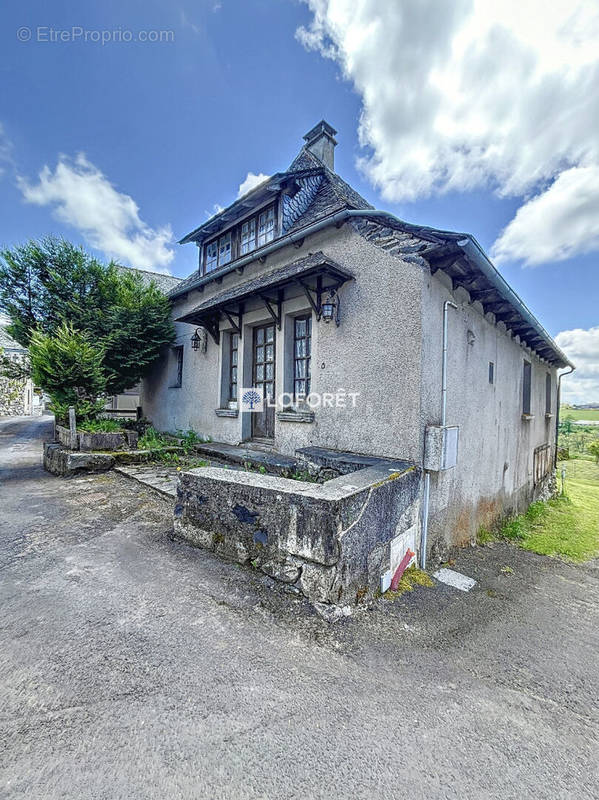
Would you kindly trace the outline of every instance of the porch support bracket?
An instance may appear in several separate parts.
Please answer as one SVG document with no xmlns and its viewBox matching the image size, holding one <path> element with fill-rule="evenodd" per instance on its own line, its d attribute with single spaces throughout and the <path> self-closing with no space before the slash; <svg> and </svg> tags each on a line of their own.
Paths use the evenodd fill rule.
<svg viewBox="0 0 599 800">
<path fill-rule="evenodd" d="M 278 290 L 276 299 L 270 298 L 262 294 L 259 295 L 266 308 L 273 320 L 276 324 L 279 331 L 281 330 L 282 320 L 282 308 L 283 294 L 282 290 Z"/>
<path fill-rule="evenodd" d="M 243 304 L 240 304 L 237 312 L 223 308 L 222 307 L 222 311 L 227 318 L 231 326 L 240 339 L 242 338 L 242 320 L 243 316 L 244 308 Z M 233 318 L 236 317 L 237 321 Z"/>
<path fill-rule="evenodd" d="M 301 287 L 312 308 L 316 315 L 318 320 L 320 320 L 321 313 L 322 289 L 322 277 L 318 275 L 316 288 L 308 286 L 300 278 L 296 279 L 296 283 Z M 315 300 L 313 294 L 317 295 Z"/>
</svg>

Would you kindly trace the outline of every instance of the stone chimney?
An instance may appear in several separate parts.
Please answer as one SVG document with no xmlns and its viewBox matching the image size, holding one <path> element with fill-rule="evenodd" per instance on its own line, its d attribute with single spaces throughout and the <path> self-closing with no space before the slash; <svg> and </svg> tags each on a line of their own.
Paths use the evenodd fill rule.
<svg viewBox="0 0 599 800">
<path fill-rule="evenodd" d="M 334 137 L 337 131 L 323 119 L 317 124 L 303 137 L 306 143 L 305 147 L 315 155 L 332 171 L 334 171 L 334 149 L 337 143 Z"/>
</svg>

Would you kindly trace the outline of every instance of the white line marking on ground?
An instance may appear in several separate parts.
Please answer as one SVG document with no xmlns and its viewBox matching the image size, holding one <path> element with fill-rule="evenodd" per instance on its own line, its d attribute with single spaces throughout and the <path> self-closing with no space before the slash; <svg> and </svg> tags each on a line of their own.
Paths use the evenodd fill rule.
<svg viewBox="0 0 599 800">
<path fill-rule="evenodd" d="M 476 584 L 475 580 L 467 576 L 453 570 L 446 568 L 442 568 L 433 574 L 433 577 L 439 581 L 462 591 L 470 591 Z"/>
</svg>

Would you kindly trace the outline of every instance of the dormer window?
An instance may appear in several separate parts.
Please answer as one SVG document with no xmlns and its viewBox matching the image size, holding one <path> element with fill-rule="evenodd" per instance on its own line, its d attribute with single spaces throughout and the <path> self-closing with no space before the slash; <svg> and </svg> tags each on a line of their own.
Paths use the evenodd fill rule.
<svg viewBox="0 0 599 800">
<path fill-rule="evenodd" d="M 240 254 L 243 255 L 253 251 L 256 247 L 256 218 L 252 218 L 241 225 L 241 239 Z"/>
<path fill-rule="evenodd" d="M 231 260 L 231 244 L 232 236 L 230 232 L 219 238 L 218 243 L 218 262 L 219 266 L 229 263 Z"/>
<path fill-rule="evenodd" d="M 271 207 L 259 215 L 258 220 L 258 247 L 260 247 L 274 239 L 274 226 L 275 222 L 274 207 Z"/>
<path fill-rule="evenodd" d="M 227 264 L 238 257 L 246 255 L 275 239 L 276 221 L 275 205 L 271 205 L 252 217 L 245 220 L 222 235 L 207 243 L 204 247 L 204 274 L 210 272 Z"/>
</svg>

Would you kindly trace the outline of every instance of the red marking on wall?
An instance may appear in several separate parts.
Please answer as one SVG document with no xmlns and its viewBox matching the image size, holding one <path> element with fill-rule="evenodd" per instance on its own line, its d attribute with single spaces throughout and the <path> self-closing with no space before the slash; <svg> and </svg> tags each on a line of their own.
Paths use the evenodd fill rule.
<svg viewBox="0 0 599 800">
<path fill-rule="evenodd" d="M 393 576 L 390 587 L 391 591 L 396 591 L 398 587 L 399 582 L 405 570 L 413 557 L 414 557 L 415 553 L 408 549 L 402 560 L 396 570 Z"/>
</svg>

